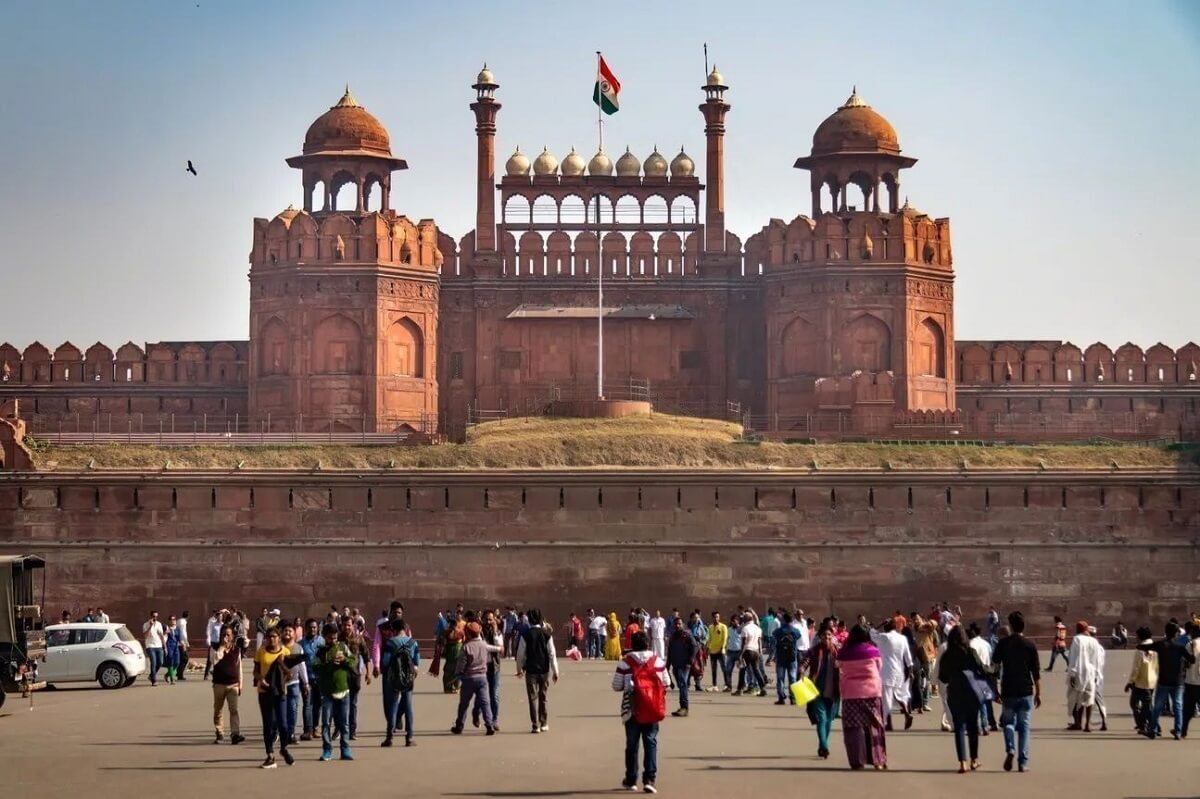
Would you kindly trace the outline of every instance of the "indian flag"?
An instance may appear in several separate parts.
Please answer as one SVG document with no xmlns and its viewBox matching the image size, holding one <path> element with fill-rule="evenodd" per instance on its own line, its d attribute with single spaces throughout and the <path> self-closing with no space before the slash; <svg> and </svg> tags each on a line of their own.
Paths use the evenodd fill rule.
<svg viewBox="0 0 1200 799">
<path fill-rule="evenodd" d="M 620 83 L 601 55 L 599 61 L 597 79 L 594 90 L 593 100 L 602 110 L 606 114 L 610 115 L 616 113 L 619 109 L 619 101 L 618 96 L 621 88 Z"/>
</svg>

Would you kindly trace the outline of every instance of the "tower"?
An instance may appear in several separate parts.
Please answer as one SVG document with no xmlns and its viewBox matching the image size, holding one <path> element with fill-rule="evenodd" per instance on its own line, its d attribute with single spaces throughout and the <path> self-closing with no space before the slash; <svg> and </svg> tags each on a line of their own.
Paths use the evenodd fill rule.
<svg viewBox="0 0 1200 799">
<path fill-rule="evenodd" d="M 831 410 L 891 422 L 893 411 L 956 409 L 953 375 L 953 277 L 949 219 L 934 219 L 898 201 L 901 171 L 914 165 L 917 159 L 902 155 L 895 128 L 863 100 L 855 88 L 849 98 L 815 130 L 810 155 L 796 159 L 795 167 L 809 170 L 813 217 L 798 216 L 788 224 L 776 219 L 747 243 L 747 251 L 757 254 L 764 271 L 764 304 L 767 320 L 767 406 L 785 428 L 789 419 Z"/>
<path fill-rule="evenodd" d="M 724 93 L 728 89 L 721 74 L 714 65 L 702 88 L 707 98 L 699 107 L 705 119 L 706 155 L 705 248 L 708 253 L 724 253 L 726 249 L 725 233 L 724 154 L 725 117 L 731 107 L 724 99 Z"/>
<path fill-rule="evenodd" d="M 437 418 L 436 350 L 440 262 L 437 228 L 432 220 L 411 221 L 390 208 L 391 174 L 408 166 L 391 152 L 389 134 L 380 122 L 358 103 L 347 86 L 344 96 L 308 128 L 301 155 L 287 159 L 288 165 L 301 171 L 304 194 L 303 211 L 290 207 L 270 220 L 255 219 L 250 273 L 251 295 L 249 408 L 254 424 L 279 430 L 377 432 L 405 429 L 434 432 Z M 353 187 L 347 202 L 339 203 L 339 194 L 345 186 Z"/>
<path fill-rule="evenodd" d="M 502 105 L 495 100 L 495 92 L 499 87 L 485 62 L 472 87 L 476 92 L 476 100 L 470 107 L 476 118 L 477 152 L 477 183 L 475 239 L 476 250 L 491 252 L 496 250 L 495 173 L 495 151 L 496 117 Z"/>
</svg>

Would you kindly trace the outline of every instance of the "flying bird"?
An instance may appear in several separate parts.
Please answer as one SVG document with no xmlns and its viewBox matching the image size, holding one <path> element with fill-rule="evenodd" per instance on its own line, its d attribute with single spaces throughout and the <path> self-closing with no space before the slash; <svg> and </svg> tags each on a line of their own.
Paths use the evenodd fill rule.
<svg viewBox="0 0 1200 799">
<path fill-rule="evenodd" d="M 195 176 L 199 176 L 191 160 L 188 160 L 187 163 L 186 171 L 190 173 Z"/>
</svg>

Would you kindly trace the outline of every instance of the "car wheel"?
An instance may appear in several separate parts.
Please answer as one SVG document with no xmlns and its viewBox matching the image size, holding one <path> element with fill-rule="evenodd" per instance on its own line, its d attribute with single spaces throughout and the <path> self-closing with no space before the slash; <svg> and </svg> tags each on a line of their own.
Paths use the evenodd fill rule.
<svg viewBox="0 0 1200 799">
<path fill-rule="evenodd" d="M 122 687 L 125 684 L 126 676 L 124 669 L 117 663 L 113 662 L 108 662 L 101 665 L 97 672 L 97 679 L 101 687 L 107 689 L 114 689 Z"/>
<path fill-rule="evenodd" d="M 137 678 L 135 677 L 127 677 L 124 682 L 123 687 L 128 687 L 134 684 Z"/>
</svg>

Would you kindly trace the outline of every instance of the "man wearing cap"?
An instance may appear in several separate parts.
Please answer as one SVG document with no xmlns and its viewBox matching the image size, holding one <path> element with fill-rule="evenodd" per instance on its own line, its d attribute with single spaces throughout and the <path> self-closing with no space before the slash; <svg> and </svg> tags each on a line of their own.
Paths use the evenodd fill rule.
<svg viewBox="0 0 1200 799">
<path fill-rule="evenodd" d="M 1074 719 L 1067 729 L 1090 731 L 1090 725 L 1092 708 L 1096 703 L 1104 668 L 1105 654 L 1102 646 L 1095 637 L 1087 634 L 1090 626 L 1086 620 L 1079 620 L 1076 625 L 1076 634 L 1072 640 L 1067 659 L 1068 695 L 1068 709 Z"/>
</svg>

